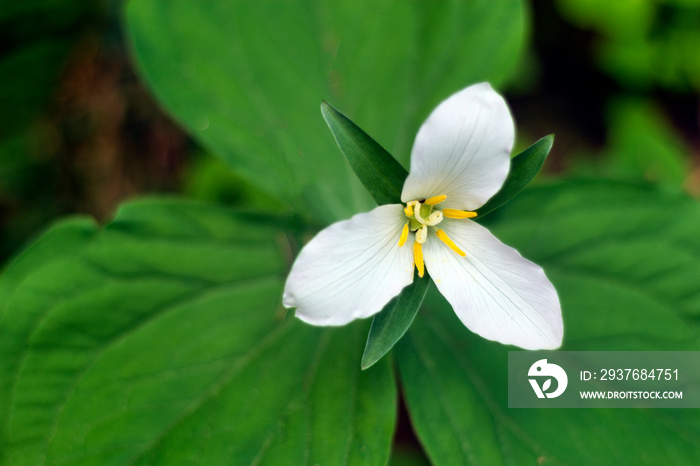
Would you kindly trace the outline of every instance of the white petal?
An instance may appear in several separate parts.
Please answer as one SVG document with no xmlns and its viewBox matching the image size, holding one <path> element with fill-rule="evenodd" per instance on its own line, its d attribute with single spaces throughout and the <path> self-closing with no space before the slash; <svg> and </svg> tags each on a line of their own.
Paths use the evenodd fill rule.
<svg viewBox="0 0 700 466">
<path fill-rule="evenodd" d="M 507 175 L 510 164 L 510 153 L 514 139 L 514 124 L 508 108 L 503 98 L 492 89 L 488 83 L 481 83 L 469 87 L 451 96 L 436 108 L 420 128 L 412 149 L 410 171 L 402 190 L 402 201 L 406 202 L 447 194 L 447 199 L 440 207 L 468 210 L 475 210 L 481 206 L 500 189 Z"/>
<path fill-rule="evenodd" d="M 439 225 L 466 255 L 462 257 L 451 250 L 433 234 L 424 246 L 424 257 L 429 273 L 462 322 L 471 330 L 488 339 L 529 349 L 554 349 L 561 345 L 563 330 L 560 304 L 555 289 L 540 267 L 525 259 L 514 249 L 503 244 L 485 228 L 470 220 L 446 220 Z"/>
<path fill-rule="evenodd" d="M 413 279 L 413 267 L 412 238 L 401 247 L 397 245 L 406 219 L 401 205 L 383 205 L 369 212 L 356 215 L 349 220 L 338 222 L 323 230 L 304 247 L 295 262 L 285 285 L 283 304 L 287 307 L 297 307 L 296 316 L 309 324 L 333 326 L 345 324 L 355 319 L 370 316 L 378 312 Z"/>
</svg>

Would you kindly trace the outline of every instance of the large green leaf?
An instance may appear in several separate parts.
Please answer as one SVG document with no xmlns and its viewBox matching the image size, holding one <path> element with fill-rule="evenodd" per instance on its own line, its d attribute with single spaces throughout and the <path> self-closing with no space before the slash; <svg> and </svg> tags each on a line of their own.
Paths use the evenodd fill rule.
<svg viewBox="0 0 700 466">
<path fill-rule="evenodd" d="M 490 0 L 412 1 L 382 0 L 369 3 L 346 0 L 327 2 L 262 0 L 253 2 L 169 0 L 128 1 L 125 20 L 138 67 L 158 100 L 211 152 L 227 159 L 236 170 L 286 203 L 325 223 L 369 209 L 373 204 L 342 157 L 341 158 L 317 108 L 324 99 L 335 105 L 406 165 L 408 154 L 419 125 L 437 103 L 463 87 L 478 81 L 502 82 L 516 66 L 521 51 L 524 28 L 523 4 L 519 1 L 494 2 Z"/>
<path fill-rule="evenodd" d="M 289 318 L 280 305 L 283 279 L 288 264 L 279 250 L 284 238 L 279 229 L 265 218 L 182 201 L 143 201 L 126 206 L 104 230 L 83 219 L 67 220 L 48 231 L 7 269 L 0 279 L 0 302 L 4 306 L 0 326 L 0 463 L 9 465 L 236 464 L 310 464 L 374 465 L 387 463 L 396 414 L 396 396 L 391 367 L 385 362 L 361 373 L 359 365 L 367 324 L 322 331 Z"/>
<path fill-rule="evenodd" d="M 700 350 L 697 325 L 700 314 L 700 204 L 684 195 L 636 185 L 584 181 L 564 183 L 531 189 L 488 218 L 494 234 L 543 267 L 560 295 L 565 327 L 564 350 Z M 484 340 L 465 329 L 440 295 L 428 293 L 422 312 L 397 347 L 401 378 L 412 422 L 433 464 L 697 464 L 700 459 L 700 414 L 697 410 L 637 409 L 507 409 L 507 351 L 516 349 Z"/>
</svg>

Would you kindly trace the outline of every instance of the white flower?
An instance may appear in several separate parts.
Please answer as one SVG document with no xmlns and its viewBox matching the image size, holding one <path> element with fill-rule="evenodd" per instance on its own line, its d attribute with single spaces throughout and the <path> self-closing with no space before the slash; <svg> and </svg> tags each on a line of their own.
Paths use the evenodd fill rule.
<svg viewBox="0 0 700 466">
<path fill-rule="evenodd" d="M 376 314 L 413 279 L 414 267 L 422 277 L 425 268 L 465 326 L 485 338 L 530 349 L 552 349 L 560 346 L 563 330 L 560 305 L 556 292 L 540 267 L 525 259 L 515 250 L 503 244 L 485 228 L 469 219 L 477 216 L 474 212 L 499 190 L 507 176 L 514 137 L 514 126 L 507 104 L 486 82 L 463 89 L 440 104 L 419 129 L 412 151 L 410 172 L 404 184 L 401 199 L 405 204 L 385 205 L 336 223 L 323 230 L 304 247 L 295 262 L 285 285 L 283 302 L 286 307 L 296 307 L 296 316 L 309 324 L 335 326 Z"/>
</svg>

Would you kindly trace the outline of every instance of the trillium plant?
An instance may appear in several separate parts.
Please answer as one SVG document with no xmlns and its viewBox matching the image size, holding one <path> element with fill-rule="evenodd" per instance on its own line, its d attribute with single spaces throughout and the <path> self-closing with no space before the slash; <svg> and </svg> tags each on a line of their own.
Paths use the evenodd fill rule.
<svg viewBox="0 0 700 466">
<path fill-rule="evenodd" d="M 321 326 L 337 326 L 377 314 L 418 277 L 422 278 L 427 272 L 466 328 L 488 339 L 529 349 L 554 349 L 561 345 L 563 329 L 560 305 L 556 291 L 539 266 L 525 259 L 514 249 L 505 245 L 475 220 L 482 215 L 480 209 L 505 189 L 503 185 L 518 174 L 510 170 L 510 154 L 514 140 L 514 124 L 506 102 L 488 83 L 480 83 L 459 91 L 440 104 L 420 127 L 411 152 L 410 169 L 400 193 L 400 203 L 381 205 L 370 211 L 333 224 L 320 232 L 303 248 L 293 265 L 285 286 L 283 301 L 285 307 L 296 307 L 296 316 L 308 323 Z"/>
</svg>

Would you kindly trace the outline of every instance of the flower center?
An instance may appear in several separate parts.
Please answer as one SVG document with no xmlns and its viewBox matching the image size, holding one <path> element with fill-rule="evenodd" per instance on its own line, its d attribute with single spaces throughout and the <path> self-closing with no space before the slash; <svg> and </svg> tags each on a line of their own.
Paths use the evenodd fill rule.
<svg viewBox="0 0 700 466">
<path fill-rule="evenodd" d="M 477 217 L 475 212 L 452 209 L 444 209 L 440 210 L 434 207 L 446 199 L 447 195 L 441 195 L 422 200 L 414 200 L 407 203 L 404 211 L 407 219 L 398 242 L 399 248 L 404 245 L 410 232 L 415 233 L 415 240 L 413 245 L 414 255 L 414 263 L 421 278 L 424 274 L 424 266 L 422 246 L 427 240 L 429 227 L 435 230 L 435 235 L 451 249 L 462 257 L 466 255 L 447 235 L 443 230 L 435 227 L 442 222 L 444 218 L 460 219 Z"/>
</svg>

